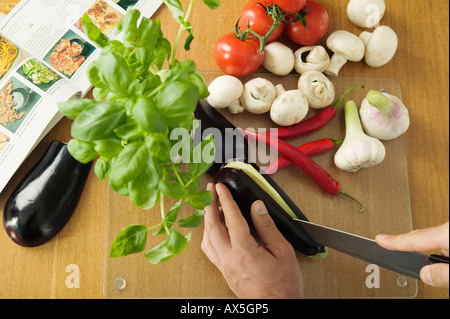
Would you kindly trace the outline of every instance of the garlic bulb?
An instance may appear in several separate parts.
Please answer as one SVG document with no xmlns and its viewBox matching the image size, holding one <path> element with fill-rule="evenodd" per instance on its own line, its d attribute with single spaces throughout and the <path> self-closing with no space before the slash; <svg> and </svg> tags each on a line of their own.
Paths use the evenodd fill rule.
<svg viewBox="0 0 450 319">
<path fill-rule="evenodd" d="M 355 172 L 362 168 L 368 168 L 379 164 L 384 160 L 386 153 L 383 143 L 377 139 L 369 136 L 364 133 L 358 114 L 356 103 L 353 101 L 348 101 L 345 106 L 345 113 L 346 135 L 343 144 L 336 153 L 334 159 L 335 164 L 339 169 L 350 172 Z"/>
<path fill-rule="evenodd" d="M 410 119 L 408 110 L 399 98 L 389 94 L 376 91 L 370 91 L 367 96 L 363 101 L 360 110 L 361 123 L 366 133 L 370 136 L 382 140 L 392 140 L 402 135 L 408 130 L 410 123 Z"/>
</svg>

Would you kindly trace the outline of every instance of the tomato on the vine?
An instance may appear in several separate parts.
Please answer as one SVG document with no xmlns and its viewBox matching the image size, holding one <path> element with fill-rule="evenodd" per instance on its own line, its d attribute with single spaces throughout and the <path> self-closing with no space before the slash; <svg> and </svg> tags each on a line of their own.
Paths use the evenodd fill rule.
<svg viewBox="0 0 450 319">
<path fill-rule="evenodd" d="M 313 45 L 320 41 L 327 33 L 329 26 L 329 17 L 325 8 L 320 4 L 312 0 L 308 0 L 306 4 L 306 16 L 303 21 L 288 22 L 296 17 L 292 16 L 288 16 L 288 21 L 285 26 L 286 33 L 291 40 L 296 43 L 302 45 Z"/>
<path fill-rule="evenodd" d="M 264 54 L 260 54 L 260 42 L 258 38 L 251 38 L 243 40 L 238 39 L 232 31 L 220 38 L 216 44 L 214 50 L 214 57 L 216 62 L 220 69 L 229 75 L 236 76 L 243 76 L 248 75 L 256 71 L 262 64 L 264 60 Z"/>
<path fill-rule="evenodd" d="M 266 7 L 274 1 L 266 0 L 251 0 L 246 3 L 242 11 L 239 22 L 239 26 L 242 32 L 243 31 L 247 30 L 249 25 L 251 30 L 262 36 L 264 36 L 269 32 L 273 25 L 274 21 L 270 15 L 268 15 L 264 7 Z M 280 24 L 275 30 L 269 37 L 267 43 L 273 42 L 279 38 L 283 31 L 283 24 Z"/>
<path fill-rule="evenodd" d="M 301 11 L 304 7 L 307 1 L 308 0 L 269 0 L 270 4 L 274 4 L 280 7 L 281 10 L 286 14 L 295 14 Z"/>
</svg>

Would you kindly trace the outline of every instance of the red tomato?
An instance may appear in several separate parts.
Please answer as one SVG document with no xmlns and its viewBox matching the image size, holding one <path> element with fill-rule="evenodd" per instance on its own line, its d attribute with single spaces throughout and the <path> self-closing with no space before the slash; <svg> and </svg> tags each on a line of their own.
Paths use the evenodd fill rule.
<svg viewBox="0 0 450 319">
<path fill-rule="evenodd" d="M 278 6 L 285 14 L 294 14 L 300 12 L 304 7 L 307 1 L 308 0 L 270 0 L 270 4 L 274 4 Z"/>
<path fill-rule="evenodd" d="M 239 21 L 239 26 L 243 32 L 244 31 L 247 30 L 249 24 L 251 30 L 264 37 L 272 27 L 274 23 L 273 19 L 268 15 L 263 7 L 264 6 L 266 7 L 272 2 L 269 0 L 251 0 L 246 3 L 241 13 L 241 17 Z M 267 43 L 273 42 L 279 38 L 283 31 L 283 24 L 281 24 L 271 35 L 268 40 Z M 263 6 L 259 4 L 260 2 Z"/>
<path fill-rule="evenodd" d="M 264 58 L 264 54 L 260 55 L 260 42 L 258 38 L 247 39 L 243 41 L 239 39 L 232 33 L 228 33 L 219 39 L 214 48 L 214 57 L 216 62 L 220 69 L 229 75 L 236 76 L 243 76 L 248 75 L 254 72 L 262 65 Z"/>
<path fill-rule="evenodd" d="M 287 23 L 285 27 L 286 33 L 291 40 L 296 43 L 302 45 L 313 45 L 320 41 L 326 34 L 328 30 L 329 26 L 329 18 L 328 14 L 326 10 L 323 6 L 316 2 L 312 0 L 308 0 L 306 4 L 306 8 L 308 9 L 308 13 L 305 19 L 307 30 L 304 26 L 302 21 Z"/>
</svg>

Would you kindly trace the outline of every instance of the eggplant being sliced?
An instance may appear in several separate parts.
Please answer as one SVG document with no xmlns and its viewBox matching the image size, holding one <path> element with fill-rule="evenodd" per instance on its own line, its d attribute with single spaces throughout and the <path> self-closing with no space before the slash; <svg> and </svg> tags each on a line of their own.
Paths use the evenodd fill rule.
<svg viewBox="0 0 450 319">
<path fill-rule="evenodd" d="M 67 145 L 58 141 L 53 141 L 43 156 L 14 191 L 8 200 L 5 206 L 3 220 L 6 233 L 16 244 L 27 247 L 33 247 L 41 245 L 53 238 L 66 224 L 72 215 L 79 200 L 93 162 L 83 164 L 74 159 L 67 149 Z"/>
<path fill-rule="evenodd" d="M 194 145 L 198 144 L 210 134 L 214 134 L 215 154 L 215 161 L 214 163 L 207 173 L 213 177 L 221 168 L 225 164 L 234 161 L 248 162 L 249 154 L 249 148 L 248 141 L 240 131 L 236 130 L 236 127 L 223 116 L 206 101 L 204 100 L 200 100 L 194 113 L 196 118 L 199 122 L 199 126 L 194 133 Z"/>
<path fill-rule="evenodd" d="M 308 221 L 303 213 L 270 177 L 263 176 L 250 164 L 235 162 L 228 164 L 219 171 L 215 177 L 215 182 L 224 184 L 229 190 L 249 223 L 252 224 L 250 213 L 251 205 L 257 200 L 262 200 L 266 206 L 277 227 L 283 235 L 293 246 L 298 251 L 309 257 L 322 258 L 326 256 L 328 251 L 323 245 L 316 243 L 304 229 L 300 227 L 298 223 L 292 219 L 297 218 Z"/>
</svg>

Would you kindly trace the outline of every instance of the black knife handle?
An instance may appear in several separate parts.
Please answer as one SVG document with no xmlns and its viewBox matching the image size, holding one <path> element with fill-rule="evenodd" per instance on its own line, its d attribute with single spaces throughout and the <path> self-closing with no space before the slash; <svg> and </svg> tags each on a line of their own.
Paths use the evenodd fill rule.
<svg viewBox="0 0 450 319">
<path fill-rule="evenodd" d="M 430 265 L 438 263 L 445 263 L 449 264 L 449 257 L 447 257 L 439 255 L 434 254 L 429 256 L 429 261 L 428 259 L 429 265 Z"/>
</svg>

